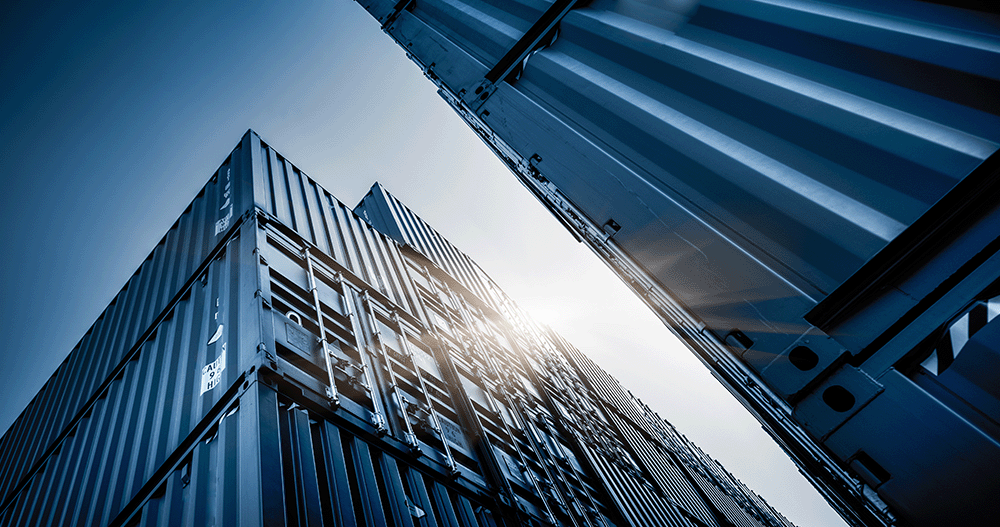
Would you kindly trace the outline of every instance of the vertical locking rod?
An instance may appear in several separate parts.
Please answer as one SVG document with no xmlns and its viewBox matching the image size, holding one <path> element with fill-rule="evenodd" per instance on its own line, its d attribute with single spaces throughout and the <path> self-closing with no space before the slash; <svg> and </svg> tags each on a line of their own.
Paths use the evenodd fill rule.
<svg viewBox="0 0 1000 527">
<path fill-rule="evenodd" d="M 351 323 L 351 329 L 354 334 L 355 343 L 362 365 L 362 372 L 364 376 L 364 387 L 372 402 L 372 423 L 375 427 L 378 434 L 383 435 L 388 432 L 386 421 L 379 402 L 372 376 L 370 362 L 368 356 L 369 352 L 362 340 L 362 325 L 355 310 L 355 300 L 354 296 L 356 292 L 353 286 L 344 278 L 342 273 L 337 273 L 337 282 L 341 286 L 349 319 Z"/>
<path fill-rule="evenodd" d="M 420 387 L 428 406 L 429 416 L 431 418 L 434 429 L 438 434 L 444 448 L 449 470 L 452 474 L 458 474 L 458 468 L 442 426 L 430 394 L 423 379 L 419 366 L 416 362 L 413 352 L 409 348 L 406 336 L 405 328 L 401 319 L 397 313 L 393 310 L 392 317 L 397 327 L 400 337 L 401 346 L 403 350 L 403 354 L 408 357 L 411 363 Z"/>
<path fill-rule="evenodd" d="M 510 443 L 524 467 L 524 472 L 544 506 L 548 521 L 554 525 L 559 524 L 552 508 L 535 474 L 530 470 L 526 457 L 517 443 L 517 439 L 506 421 L 500 413 L 500 407 L 496 401 L 488 382 L 484 382 L 484 392 L 491 403 L 497 410 L 499 419 L 510 439 Z M 464 326 L 472 337 L 473 347 L 492 375 L 501 383 L 504 379 L 490 354 L 483 348 L 470 315 L 462 299 L 457 296 L 447 285 L 443 283 L 446 294 L 460 315 Z M 509 391 L 505 387 L 501 392 L 506 403 L 506 407 L 519 429 L 527 435 L 528 433 L 524 426 L 520 422 L 525 418 L 517 413 L 517 409 L 510 397 Z M 538 452 L 539 461 L 542 457 Z M 528 441 L 531 444 L 530 437 Z"/>
<path fill-rule="evenodd" d="M 328 390 L 327 395 L 331 404 L 336 410 L 340 405 L 339 394 L 337 389 L 334 368 L 334 364 L 332 361 L 333 351 L 329 349 L 325 328 L 323 316 L 312 260 L 307 246 L 304 251 L 309 282 L 310 291 L 312 295 L 315 311 L 316 309 L 317 320 L 324 361 L 328 375 Z"/>
<path fill-rule="evenodd" d="M 391 392 L 402 414 L 405 429 L 404 440 L 416 455 L 420 453 L 419 444 L 408 417 L 407 410 L 408 404 L 403 397 L 389 356 L 375 318 L 375 309 L 369 293 L 366 289 L 363 294 L 363 304 L 367 310 L 366 317 L 374 342 L 381 355 L 388 373 Z"/>
</svg>

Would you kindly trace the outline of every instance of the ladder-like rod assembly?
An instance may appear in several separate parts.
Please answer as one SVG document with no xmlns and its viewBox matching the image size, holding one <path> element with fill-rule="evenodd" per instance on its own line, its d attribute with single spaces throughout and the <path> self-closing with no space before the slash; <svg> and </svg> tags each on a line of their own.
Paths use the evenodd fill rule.
<svg viewBox="0 0 1000 527">
<path fill-rule="evenodd" d="M 530 328 L 525 328 L 538 349 L 542 352 L 547 367 L 548 379 L 555 387 L 557 391 L 565 395 L 565 400 L 577 415 L 577 420 L 582 420 L 584 415 L 581 411 L 579 396 L 574 390 L 569 388 L 565 370 L 565 365 L 560 358 L 562 354 L 554 349 L 550 342 L 545 339 L 537 325 L 529 319 L 532 324 Z M 588 526 L 593 526 L 592 518 L 586 512 L 570 481 L 570 477 L 580 482 L 579 478 L 573 471 L 564 470 L 558 458 L 566 459 L 558 440 L 554 440 L 556 450 L 552 455 L 557 458 L 554 464 L 556 473 L 563 482 L 570 500 L 574 503 Z M 587 502 L 596 509 L 594 500 L 581 480 L 580 487 Z M 504 295 L 502 302 L 509 312 L 512 311 Z M 552 420 L 563 422 L 555 414 Z M 566 425 L 567 433 L 574 434 Z M 515 313 L 509 313 L 507 318 L 511 318 Z M 556 430 L 548 430 L 552 434 L 556 434 Z M 541 385 L 540 390 L 546 389 Z"/>
<path fill-rule="evenodd" d="M 372 422 L 378 434 L 383 435 L 388 432 L 386 420 L 381 408 L 378 396 L 372 376 L 371 367 L 368 356 L 370 352 L 362 340 L 362 325 L 355 310 L 355 288 L 344 278 L 342 273 L 337 273 L 336 279 L 343 292 L 345 305 L 351 325 L 351 329 L 354 334 L 355 345 L 362 364 L 362 373 L 364 377 L 364 383 L 363 387 L 370 397 L 373 409 Z"/>
<path fill-rule="evenodd" d="M 548 520 L 554 525 L 559 525 L 547 495 L 543 491 L 540 483 L 528 464 L 528 460 L 518 445 L 517 438 L 506 421 L 503 417 L 500 406 L 492 392 L 496 389 L 484 380 L 484 393 L 493 406 L 506 433 L 510 439 L 510 444 L 515 451 L 523 467 L 523 472 L 527 477 L 544 506 Z M 489 355 L 482 349 L 481 344 L 475 334 L 475 326 L 463 303 L 447 285 L 443 284 L 448 298 L 460 314 L 465 327 L 469 329 L 472 339 L 473 347 L 479 355 L 481 359 L 499 383 L 503 379 L 498 368 Z M 511 401 L 507 388 L 502 390 L 508 412 L 520 430 L 525 431 L 515 405 Z M 468 347 L 467 343 L 463 341 L 461 346 Z"/>
<path fill-rule="evenodd" d="M 428 406 L 428 412 L 431 419 L 433 428 L 437 432 L 442 443 L 445 453 L 449 470 L 453 474 L 458 474 L 458 467 L 453 455 L 451 449 L 429 391 L 427 387 L 413 353 L 409 348 L 405 328 L 401 319 L 396 311 L 392 311 L 392 317 L 398 329 L 403 354 L 408 357 L 412 365 L 421 390 L 424 396 Z"/>
<path fill-rule="evenodd" d="M 317 316 L 317 322 L 320 335 L 320 339 L 322 350 L 322 354 L 328 375 L 328 382 L 327 395 L 331 404 L 336 410 L 340 405 L 339 394 L 336 385 L 336 381 L 333 360 L 333 352 L 329 347 L 329 343 L 327 339 L 320 299 L 317 287 L 317 283 L 311 257 L 308 247 L 303 250 L 307 269 L 310 290 Z"/>
<path fill-rule="evenodd" d="M 556 484 L 558 480 L 553 475 L 542 458 L 546 456 L 551 458 L 541 442 L 533 424 L 531 415 L 519 399 L 515 400 L 511 393 L 514 388 L 508 385 L 504 391 L 504 397 L 513 412 L 515 408 L 523 419 L 522 429 L 528 442 L 537 453 L 546 484 L 550 486 L 555 490 L 554 494 L 560 506 L 568 512 L 572 510 Z M 490 363 L 490 367 L 499 372 L 499 367 L 485 348 L 479 336 L 474 334 L 474 344 L 487 359 Z M 468 325 L 472 323 L 473 310 L 463 299 L 459 298 L 461 312 L 466 319 Z M 582 507 L 569 487 L 568 483 L 564 480 L 569 498 L 577 505 L 577 509 L 582 510 Z M 511 340 L 512 352 L 519 356 L 524 357 L 517 342 Z M 580 527 L 576 517 L 572 514 L 568 514 L 574 526 Z M 478 307 L 475 314 L 482 319 L 486 318 Z M 509 313 L 508 318 L 514 322 L 518 322 L 513 317 L 514 313 Z M 529 328 L 525 328 L 522 323 L 521 332 L 527 332 Z M 506 378 L 501 377 L 505 384 L 510 384 Z M 538 386 L 538 390 L 544 390 L 544 386 Z M 522 363 L 525 368 L 531 367 L 526 364 Z M 557 465 L 557 460 L 552 462 Z"/>
<path fill-rule="evenodd" d="M 419 454 L 420 450 L 418 441 L 408 417 L 407 408 L 409 404 L 403 396 L 394 370 L 375 317 L 375 309 L 369 293 L 366 289 L 362 296 L 363 304 L 367 311 L 365 319 L 368 323 L 374 342 L 380 353 L 388 374 L 390 388 L 393 397 L 402 414 L 402 420 L 405 427 L 404 440 L 415 454 Z"/>
<path fill-rule="evenodd" d="M 583 512 L 583 507 L 572 491 L 572 487 L 564 475 L 559 472 L 559 462 L 546 446 L 534 423 L 533 417 L 520 399 L 514 400 L 508 395 L 508 400 L 517 407 L 524 419 L 525 436 L 538 454 L 542 470 L 547 481 L 552 487 L 559 503 L 568 514 L 574 526 L 580 527 L 576 517 L 571 513 L 574 509 Z M 541 459 L 543 455 L 549 458 L 559 477 L 554 477 L 551 470 L 547 467 L 545 462 Z M 566 489 L 565 496 L 561 493 L 557 484 L 561 480 Z M 566 500 L 566 496 L 576 505 L 575 509 L 570 507 Z"/>
</svg>

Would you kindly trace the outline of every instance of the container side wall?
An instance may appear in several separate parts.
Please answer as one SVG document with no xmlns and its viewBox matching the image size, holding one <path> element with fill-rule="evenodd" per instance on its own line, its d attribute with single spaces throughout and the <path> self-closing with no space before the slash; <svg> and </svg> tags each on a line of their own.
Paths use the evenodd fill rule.
<svg viewBox="0 0 1000 527">
<path fill-rule="evenodd" d="M 700 455 L 662 429 L 661 420 L 556 334 L 532 321 L 463 253 L 377 185 L 358 209 L 372 224 L 364 221 L 250 132 L 237 151 L 248 162 L 242 173 L 258 187 L 241 197 L 257 207 L 233 222 L 211 250 L 216 213 L 230 214 L 231 202 L 204 207 L 196 200 L 28 409 L 75 400 L 51 446 L 34 446 L 35 463 L 18 456 L 17 445 L 5 445 L 3 470 L 22 473 L 0 504 L 4 525 L 284 525 L 504 527 L 543 524 L 583 527 L 716 525 L 710 503 L 682 484 L 675 459 L 698 460 Z M 183 247 L 193 239 L 207 254 L 202 263 L 158 257 L 158 251 Z M 747 502 L 746 489 L 722 486 L 718 492 L 740 503 Z M 63 394 L 48 388 L 69 372 L 76 375 Z M 19 421 L 11 434 L 34 430 L 32 422 Z M 231 182 L 218 197 L 231 199 L 237 188 Z M 230 173 L 225 165 L 211 185 Z M 125 346 L 119 357 L 103 353 Z M 214 226 L 199 235 L 198 224 Z"/>
<path fill-rule="evenodd" d="M 0 447 L 9 463 L 0 470 L 0 495 L 5 499 L 26 473 L 64 432 L 67 426 L 133 347 L 185 285 L 193 279 L 192 275 L 239 221 L 251 203 L 249 144 L 249 132 L 157 245 L 70 354 L 36 398 L 0 441 Z"/>
<path fill-rule="evenodd" d="M 254 227 L 246 224 L 243 234 L 233 237 L 218 250 L 200 278 L 189 285 L 159 321 L 117 367 L 110 378 L 45 457 L 41 466 L 25 475 L 2 505 L 7 509 L 22 511 L 14 525 L 82 524 L 105 525 L 129 502 L 201 421 L 243 377 L 243 372 L 258 353 L 255 345 L 249 350 L 241 350 L 242 336 L 261 334 L 253 295 L 241 295 L 242 283 L 249 280 L 255 289 L 258 278 L 253 262 Z"/>
<path fill-rule="evenodd" d="M 266 280 L 260 294 L 270 307 L 267 323 L 272 327 L 277 363 L 287 382 L 314 396 L 324 397 L 330 387 L 330 379 L 323 354 L 320 327 L 325 334 L 327 351 L 332 359 L 334 383 L 340 398 L 341 412 L 370 427 L 370 433 L 377 433 L 371 423 L 386 420 L 388 436 L 400 442 L 407 441 L 407 428 L 402 419 L 410 420 L 415 439 L 425 452 L 427 460 L 446 464 L 442 437 L 431 428 L 432 417 L 412 410 L 433 407 L 437 416 L 454 435 L 449 437 L 456 461 L 472 480 L 482 481 L 480 462 L 470 447 L 474 442 L 460 431 L 461 411 L 455 403 L 462 394 L 444 380 L 440 358 L 421 320 L 422 314 L 392 301 L 376 286 L 355 276 L 349 269 L 328 256 L 316 255 L 310 265 L 303 258 L 308 241 L 274 223 L 263 231 L 261 254 L 266 264 Z M 387 252 L 372 255 L 382 259 L 377 270 L 382 283 L 410 278 L 396 265 L 402 260 L 385 257 L 398 249 L 386 244 Z M 356 226 L 359 236 L 372 228 L 363 222 Z M 314 282 L 321 308 L 319 313 L 311 290 Z M 358 239 L 377 239 L 378 233 L 370 232 Z"/>
<path fill-rule="evenodd" d="M 495 285 L 476 263 L 458 249 L 381 186 L 376 184 L 355 208 L 355 212 L 363 217 L 376 228 L 385 232 L 400 244 L 411 246 L 465 286 L 479 298 L 492 303 L 491 307 L 496 308 Z"/>
</svg>

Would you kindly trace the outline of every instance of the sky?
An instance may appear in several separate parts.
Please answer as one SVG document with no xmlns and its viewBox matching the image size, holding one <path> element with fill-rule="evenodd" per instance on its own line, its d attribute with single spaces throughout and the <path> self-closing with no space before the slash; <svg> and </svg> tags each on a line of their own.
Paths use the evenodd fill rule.
<svg viewBox="0 0 1000 527">
<path fill-rule="evenodd" d="M 376 180 L 478 263 L 521 307 L 559 332 L 798 526 L 845 525 L 752 418 L 586 246 L 577 243 L 523 187 L 437 95 L 433 86 L 362 8 L 350 0 L 143 3 L 77 2 L 12 5 L 0 20 L 2 97 L 0 101 L 0 286 L 4 296 L 0 306 L 0 431 L 5 431 L 249 128 L 346 204 L 353 206 Z"/>
</svg>

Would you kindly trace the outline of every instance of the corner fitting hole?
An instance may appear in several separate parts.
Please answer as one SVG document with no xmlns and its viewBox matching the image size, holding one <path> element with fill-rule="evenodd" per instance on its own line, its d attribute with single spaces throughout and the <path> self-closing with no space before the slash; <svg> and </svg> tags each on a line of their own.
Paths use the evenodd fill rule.
<svg viewBox="0 0 1000 527">
<path fill-rule="evenodd" d="M 855 405 L 856 399 L 848 390 L 843 387 L 838 385 L 834 385 L 825 390 L 822 397 L 824 402 L 832 409 L 837 412 L 845 412 L 850 410 Z"/>
<path fill-rule="evenodd" d="M 819 361 L 818 355 L 812 350 L 805 346 L 797 346 L 789 352 L 789 359 L 793 366 L 802 371 L 807 371 L 816 367 Z"/>
<path fill-rule="evenodd" d="M 483 91 L 483 87 L 481 86 L 480 86 L 476 88 L 475 93 L 476 94 L 478 95 L 479 94 Z"/>
<path fill-rule="evenodd" d="M 737 329 L 734 329 L 727 335 L 726 340 L 728 341 L 730 337 L 737 342 L 741 346 L 745 349 L 750 349 L 755 342 L 751 339 L 741 331 Z"/>
<path fill-rule="evenodd" d="M 859 451 L 856 456 L 855 462 L 868 472 L 873 480 L 868 483 L 875 488 L 891 478 L 891 474 L 883 467 L 863 451 Z M 862 474 L 863 478 L 866 475 Z"/>
</svg>

